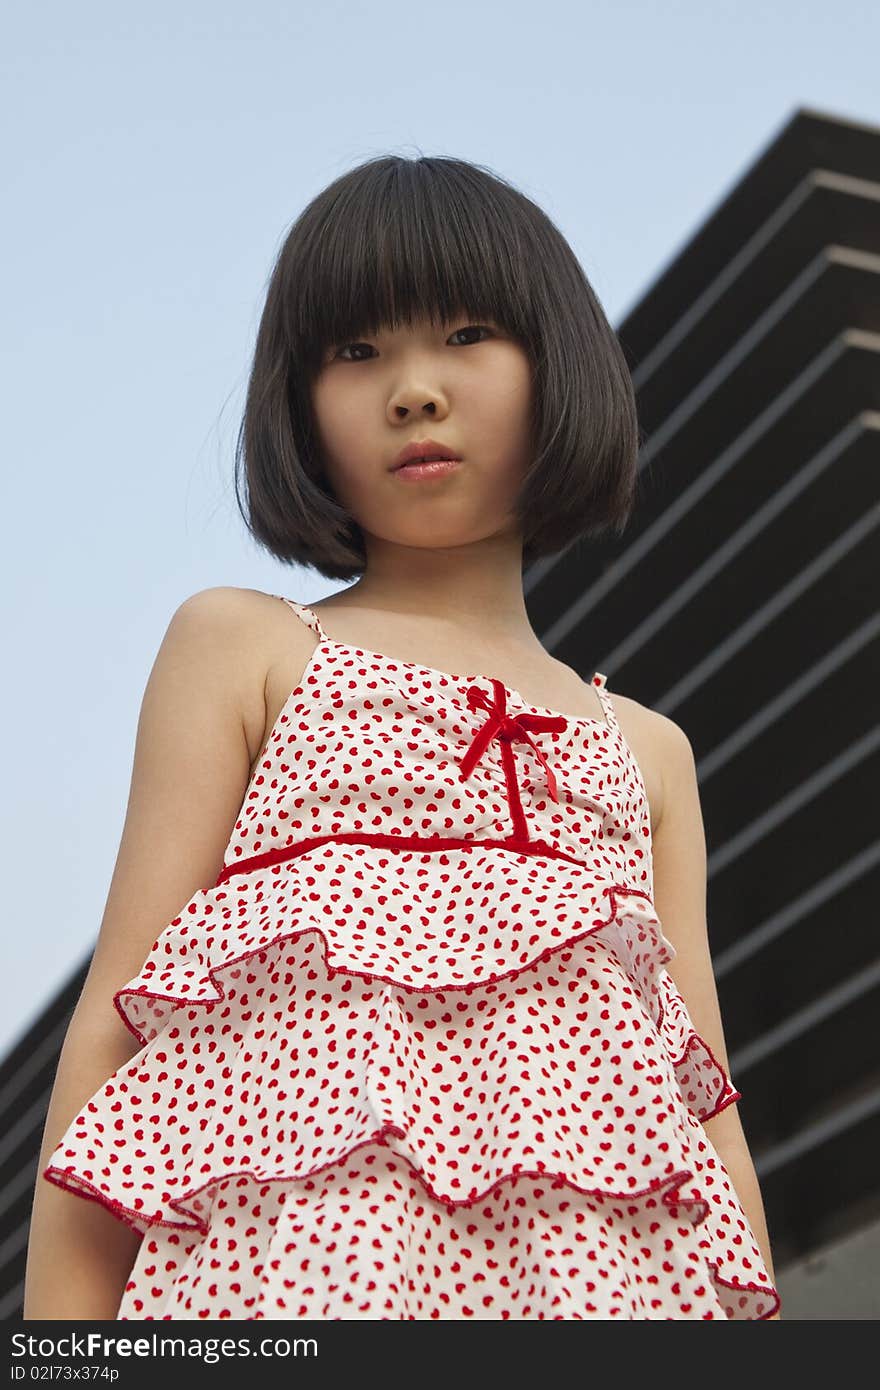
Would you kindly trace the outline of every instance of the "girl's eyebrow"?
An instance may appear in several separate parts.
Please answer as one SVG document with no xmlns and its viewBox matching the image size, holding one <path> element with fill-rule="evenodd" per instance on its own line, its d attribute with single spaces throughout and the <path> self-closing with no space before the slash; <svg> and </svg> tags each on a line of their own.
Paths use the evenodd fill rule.
<svg viewBox="0 0 880 1390">
<path fill-rule="evenodd" d="M 484 323 L 499 326 L 496 317 L 490 314 L 478 314 L 467 310 L 463 310 L 433 325 L 427 318 L 422 326 L 427 333 L 439 333 L 447 331 L 455 325 L 466 323 Z M 358 338 L 404 335 L 408 332 L 419 333 L 419 328 L 410 328 L 406 325 L 399 325 L 394 328 L 386 324 L 376 329 L 359 329 L 354 333 L 346 334 L 344 338 L 337 339 L 337 343 L 350 342 Z"/>
</svg>

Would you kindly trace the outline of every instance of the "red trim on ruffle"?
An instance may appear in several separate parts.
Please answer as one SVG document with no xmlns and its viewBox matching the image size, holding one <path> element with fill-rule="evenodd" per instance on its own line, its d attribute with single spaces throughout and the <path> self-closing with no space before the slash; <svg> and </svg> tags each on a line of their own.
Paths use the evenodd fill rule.
<svg viewBox="0 0 880 1390">
<path fill-rule="evenodd" d="M 729 1106 L 742 1098 L 742 1093 L 735 1089 L 729 1094 L 724 1094 L 713 1109 L 705 1114 L 701 1114 L 697 1117 L 702 1123 L 713 1118 Z"/>
<path fill-rule="evenodd" d="M 721 1071 L 726 1071 L 718 1061 L 707 1042 L 698 1033 L 694 1032 L 689 1037 L 684 1050 L 678 1059 L 675 1059 L 674 1064 L 675 1066 L 682 1064 L 686 1061 L 688 1053 L 695 1042 L 700 1042 L 705 1049 L 712 1063 Z"/>
<path fill-rule="evenodd" d="M 76 1172 L 50 1164 L 42 1175 L 57 1185 L 71 1189 L 78 1195 L 83 1190 L 109 1206 L 148 1226 L 157 1225 L 196 1230 L 203 1235 L 208 1233 L 210 1223 L 185 1205 L 209 1189 L 241 1177 L 251 1178 L 258 1186 L 278 1182 L 300 1183 L 330 1168 L 343 1166 L 358 1149 L 374 1144 L 386 1147 L 386 1136 L 406 1139 L 406 1133 L 390 1121 L 364 1139 L 346 1149 L 344 1154 L 335 1156 L 301 1173 L 265 1175 L 248 1168 L 216 1174 L 201 1185 L 167 1200 L 168 1207 L 192 1220 L 189 1224 L 146 1215 L 111 1198 Z M 554 1188 L 567 1187 L 584 1195 L 622 1202 L 660 1193 L 666 1205 L 682 1205 L 699 1211 L 692 1224 L 699 1226 L 709 1214 L 710 1204 L 706 1197 L 688 1198 L 677 1195 L 683 1184 L 694 1181 L 694 1172 L 689 1167 L 651 1181 L 646 1187 L 620 1192 L 594 1187 L 584 1187 L 548 1168 L 525 1169 L 517 1167 L 495 1179 L 479 1192 L 460 1198 L 437 1191 L 419 1167 L 408 1155 L 392 1150 L 398 1158 L 404 1159 L 432 1200 L 452 1211 L 473 1206 L 497 1192 L 504 1183 L 521 1179 L 540 1179 L 551 1183 Z"/>
<path fill-rule="evenodd" d="M 304 838 L 289 846 L 276 849 L 224 866 L 212 887 L 218 887 L 233 876 L 272 866 L 311 851 L 328 842 L 361 843 L 379 848 L 413 850 L 429 853 L 452 849 L 477 849 L 496 848 L 522 855 L 531 855 L 562 860 L 576 865 L 590 872 L 589 866 L 576 857 L 543 840 L 533 840 L 513 834 L 504 839 L 484 838 L 473 839 L 436 836 L 403 835 L 365 832 L 342 832 Z"/>
<path fill-rule="evenodd" d="M 706 1040 L 698 1032 L 693 1032 L 689 1037 L 682 1053 L 677 1059 L 671 1059 L 674 1070 L 685 1063 L 689 1053 L 694 1046 L 699 1045 L 703 1047 L 711 1062 L 724 1080 L 725 1090 L 713 1109 L 707 1113 L 697 1116 L 701 1122 L 711 1119 L 729 1105 L 742 1098 L 742 1093 L 734 1088 L 728 1093 L 728 1086 L 732 1086 L 732 1082 L 726 1069 L 719 1063 Z"/>
<path fill-rule="evenodd" d="M 751 1292 L 775 1299 L 775 1304 L 768 1312 L 761 1314 L 759 1318 L 753 1320 L 765 1320 L 773 1318 L 781 1309 L 781 1300 L 777 1289 L 772 1285 L 763 1286 L 751 1282 L 743 1283 L 725 1278 L 720 1274 L 718 1262 L 711 1259 L 704 1253 L 703 1257 L 716 1282 L 737 1293 Z"/>
<path fill-rule="evenodd" d="M 75 1196 L 99 1203 L 142 1236 L 146 1233 L 141 1227 L 150 1228 L 157 1225 L 188 1231 L 196 1229 L 191 1223 L 166 1220 L 149 1220 L 97 1188 L 79 1175 L 50 1164 L 41 1174 L 44 1179 Z"/>
</svg>

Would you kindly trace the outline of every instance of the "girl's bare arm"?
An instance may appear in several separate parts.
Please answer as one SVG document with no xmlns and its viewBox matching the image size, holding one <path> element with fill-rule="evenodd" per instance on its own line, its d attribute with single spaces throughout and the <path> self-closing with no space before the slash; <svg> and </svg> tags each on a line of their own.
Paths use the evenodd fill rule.
<svg viewBox="0 0 880 1390">
<path fill-rule="evenodd" d="M 113 1003 L 113 994 L 138 973 L 155 939 L 196 891 L 214 884 L 248 785 L 252 754 L 247 731 L 263 727 L 265 672 L 261 667 L 255 610 L 247 590 L 215 587 L 186 598 L 171 619 L 148 680 L 139 717 L 130 792 L 123 832 L 94 956 L 62 1050 L 45 1127 L 29 1237 L 24 1314 L 26 1319 L 114 1319 L 142 1237 L 101 1204 L 57 1187 L 41 1176 L 54 1149 L 87 1100 L 141 1048 L 122 1021 Z"/>
<path fill-rule="evenodd" d="M 667 968 L 683 998 L 695 1028 L 729 1075 L 729 1063 L 709 946 L 706 908 L 707 852 L 693 751 L 684 730 L 664 716 L 656 715 L 656 737 L 662 781 L 662 803 L 659 821 L 653 833 L 654 902 L 665 934 L 677 952 Z M 775 1278 L 763 1204 L 753 1163 L 734 1101 L 702 1126 L 726 1168 L 773 1282 Z"/>
</svg>

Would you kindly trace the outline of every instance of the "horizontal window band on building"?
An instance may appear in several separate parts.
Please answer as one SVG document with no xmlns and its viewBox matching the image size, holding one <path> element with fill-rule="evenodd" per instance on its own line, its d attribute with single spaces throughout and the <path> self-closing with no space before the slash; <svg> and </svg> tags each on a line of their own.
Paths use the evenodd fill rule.
<svg viewBox="0 0 880 1390">
<path fill-rule="evenodd" d="M 492 849 L 561 860 L 588 870 L 583 861 L 540 839 L 532 840 L 512 836 L 505 839 L 482 838 L 474 839 L 433 836 L 410 836 L 363 832 L 339 832 L 341 833 L 306 838 L 286 847 L 277 849 L 225 866 L 212 887 L 217 887 L 234 876 L 274 866 L 287 860 L 310 852 L 324 844 L 340 843 L 361 843 L 384 849 L 436 853 L 456 849 L 479 850 Z"/>
</svg>

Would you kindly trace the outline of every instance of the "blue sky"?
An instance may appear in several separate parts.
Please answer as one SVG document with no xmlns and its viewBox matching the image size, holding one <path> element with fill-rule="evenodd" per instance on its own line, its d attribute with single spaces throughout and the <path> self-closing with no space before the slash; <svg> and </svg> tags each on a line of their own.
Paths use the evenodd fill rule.
<svg viewBox="0 0 880 1390">
<path fill-rule="evenodd" d="M 61 5 L 56 1 L 7 11 L 0 64 L 0 124 L 7 203 L 2 221 L 5 532 L 3 545 L 7 674 L 2 690 L 8 780 L 3 801 L 5 967 L 0 978 L 0 1050 L 6 1051 L 91 948 L 102 916 L 125 814 L 138 713 L 146 679 L 172 612 L 193 591 L 226 583 L 284 593 L 308 603 L 341 586 L 273 562 L 248 541 L 232 491 L 232 455 L 263 293 L 273 258 L 300 209 L 335 177 L 374 154 L 451 154 L 489 166 L 539 203 L 565 233 L 615 326 L 799 106 L 880 126 L 880 8 L 870 3 L 618 3 L 399 4 L 170 3 Z"/>
</svg>

